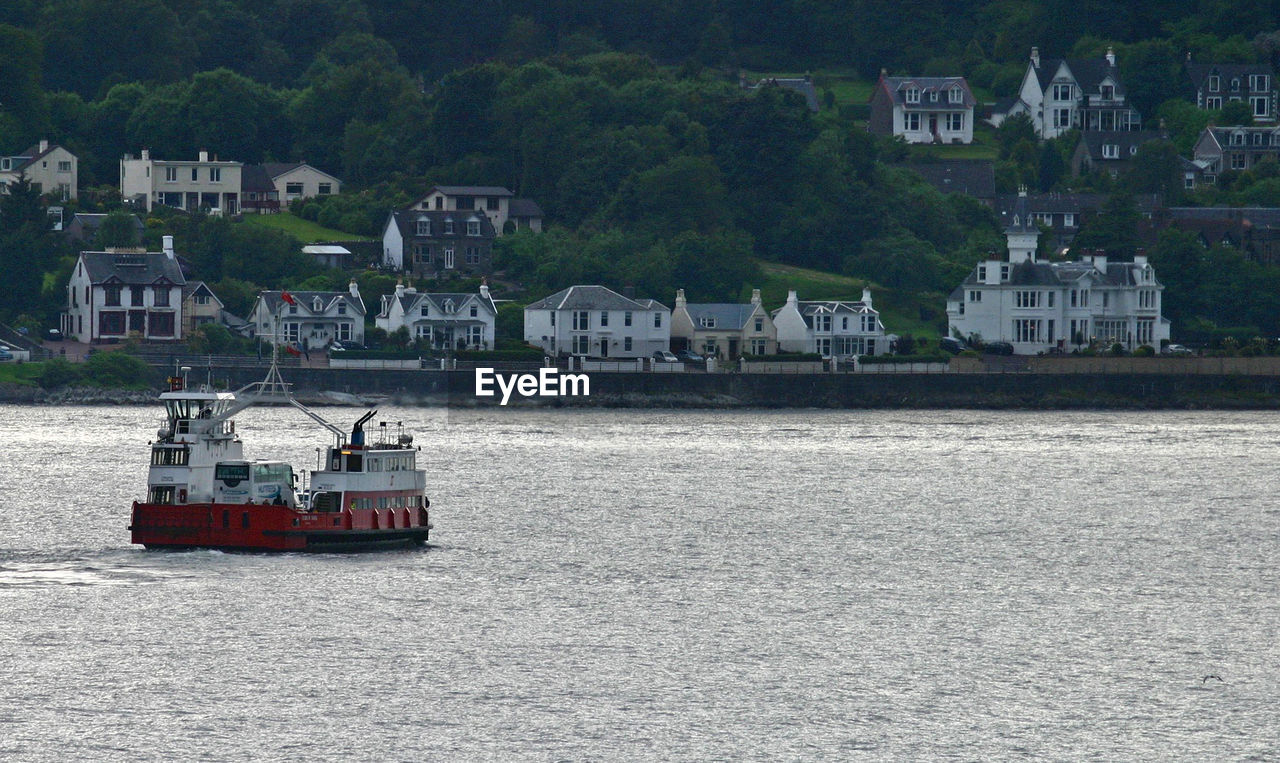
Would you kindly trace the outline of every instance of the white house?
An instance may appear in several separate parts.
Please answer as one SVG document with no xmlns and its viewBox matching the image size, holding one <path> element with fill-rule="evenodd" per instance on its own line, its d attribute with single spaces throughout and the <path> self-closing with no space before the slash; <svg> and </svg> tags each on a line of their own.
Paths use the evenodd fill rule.
<svg viewBox="0 0 1280 763">
<path fill-rule="evenodd" d="M 759 355 L 775 354 L 777 350 L 777 336 L 772 318 L 762 305 L 759 289 L 754 289 L 749 304 L 719 303 L 687 303 L 683 288 L 676 291 L 675 307 L 671 319 L 671 335 L 677 345 L 682 338 L 687 347 L 700 354 L 726 360 L 736 359 L 744 354 Z"/>
<path fill-rule="evenodd" d="M 19 155 L 0 157 L 0 189 L 24 175 L 41 194 L 52 194 L 64 201 L 78 197 L 78 158 L 64 147 L 42 139 L 37 145 L 32 146 Z"/>
<path fill-rule="evenodd" d="M 1132 262 L 1110 262 L 1104 253 L 1090 252 L 1076 262 L 1040 262 L 1035 258 L 1039 231 L 1023 195 L 1006 232 L 1009 250 L 1008 261 L 992 260 L 983 261 L 948 298 L 947 307 L 950 332 L 968 338 L 1012 343 L 1016 354 L 1033 354 L 1066 350 L 1095 342 L 1106 345 L 1118 343 L 1130 350 L 1146 344 L 1157 351 L 1170 334 L 1170 323 L 1160 315 L 1163 289 L 1145 255 L 1137 254 Z"/>
<path fill-rule="evenodd" d="M 974 108 L 977 102 L 964 77 L 888 77 L 883 70 L 869 100 L 870 114 L 868 129 L 871 133 L 889 136 L 900 136 L 909 143 L 972 143 Z"/>
<path fill-rule="evenodd" d="M 119 340 L 135 335 L 145 340 L 175 341 L 183 338 L 183 288 L 186 282 L 175 256 L 172 236 L 164 236 L 163 251 L 150 253 L 140 249 L 81 252 L 68 284 L 67 308 L 61 319 L 63 335 L 85 343 Z"/>
<path fill-rule="evenodd" d="M 426 340 L 433 349 L 455 349 L 486 350 L 494 348 L 496 319 L 496 308 L 487 285 L 481 284 L 478 294 L 417 292 L 413 287 L 397 284 L 395 294 L 383 296 L 380 314 L 374 319 L 377 326 L 390 333 L 406 326 L 413 340 Z"/>
<path fill-rule="evenodd" d="M 789 291 L 786 303 L 773 313 L 779 351 L 790 352 L 817 353 L 825 357 L 848 357 L 887 354 L 894 337 L 886 334 L 878 312 L 873 306 L 870 290 L 865 288 L 860 301 L 799 301 L 794 290 Z"/>
<path fill-rule="evenodd" d="M 1125 131 L 1141 129 L 1141 115 L 1127 100 L 1114 51 L 1110 48 L 1101 59 L 1041 59 L 1038 48 L 1033 47 L 1017 98 L 997 106 L 990 120 L 997 127 L 1007 118 L 1019 113 L 1028 115 L 1038 134 L 1044 139 L 1054 138 L 1072 129 L 1086 131 Z"/>
<path fill-rule="evenodd" d="M 524 311 L 525 339 L 529 344 L 540 346 L 550 355 L 635 358 L 651 356 L 654 351 L 669 349 L 671 334 L 671 310 L 652 299 L 631 299 L 602 286 L 587 285 L 570 287 L 527 306 Z"/>
<path fill-rule="evenodd" d="M 409 206 L 410 211 L 472 211 L 481 212 L 488 217 L 497 235 L 502 235 L 518 229 L 542 231 L 542 212 L 537 203 L 529 199 L 516 199 L 511 191 L 504 187 L 478 186 L 449 186 L 439 185 L 431 188 L 427 195 Z"/>
<path fill-rule="evenodd" d="M 139 158 L 126 154 L 120 162 L 120 186 L 123 199 L 143 204 L 148 212 L 157 204 L 190 211 L 205 210 L 212 214 L 236 215 L 240 213 L 242 200 L 242 164 L 238 162 L 211 160 L 207 151 L 200 151 L 196 161 L 168 161 L 152 159 L 149 150 L 143 149 Z"/>
<path fill-rule="evenodd" d="M 286 343 L 304 349 L 321 349 L 336 341 L 364 342 L 364 321 L 366 310 L 356 282 L 352 279 L 347 292 L 291 291 L 264 291 L 260 293 L 250 314 L 250 319 L 256 336 L 274 344 Z"/>
</svg>

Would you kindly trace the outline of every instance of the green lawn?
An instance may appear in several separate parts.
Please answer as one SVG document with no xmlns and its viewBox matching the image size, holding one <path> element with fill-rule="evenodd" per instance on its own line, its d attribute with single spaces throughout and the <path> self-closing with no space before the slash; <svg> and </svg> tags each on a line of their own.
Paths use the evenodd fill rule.
<svg viewBox="0 0 1280 763">
<path fill-rule="evenodd" d="M 264 215 L 245 215 L 243 219 L 248 224 L 282 230 L 305 244 L 309 244 L 323 241 L 376 240 L 366 236 L 361 236 L 334 229 L 330 229 L 288 213 Z"/>
<path fill-rule="evenodd" d="M 8 383 L 26 386 L 34 386 L 44 367 L 44 363 L 26 363 L 6 362 L 0 364 L 0 383 Z"/>
<path fill-rule="evenodd" d="M 758 262 L 764 280 L 759 286 L 765 306 L 771 310 L 785 303 L 788 290 L 795 289 L 800 300 L 860 300 L 864 287 L 869 285 L 872 290 L 873 303 L 880 313 L 887 332 L 895 334 L 911 334 L 918 338 L 926 337 L 935 338 L 940 334 L 936 321 L 922 320 L 921 306 L 943 314 L 945 310 L 945 298 L 940 295 L 926 295 L 924 304 L 915 294 L 900 293 L 857 278 L 770 262 Z M 748 289 L 744 302 L 750 297 Z"/>
</svg>

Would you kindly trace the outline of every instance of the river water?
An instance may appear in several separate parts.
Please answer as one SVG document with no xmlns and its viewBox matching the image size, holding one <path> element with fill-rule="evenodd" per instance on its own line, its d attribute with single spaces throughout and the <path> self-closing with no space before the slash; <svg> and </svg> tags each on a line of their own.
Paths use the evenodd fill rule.
<svg viewBox="0 0 1280 763">
<path fill-rule="evenodd" d="M 0 488 L 0 760 L 267 760 L 1006 759 L 1275 759 L 1280 757 L 1280 572 L 1280 510 L 1273 491 L 1280 455 L 1277 413 L 860 411 L 383 410 L 377 418 L 413 427 L 428 466 L 434 538 L 431 548 L 364 555 L 273 555 L 145 551 L 128 544 L 129 502 L 143 493 L 149 439 L 160 421 L 155 407 L 0 407 L 6 466 Z M 250 457 L 284 457 L 309 468 L 327 435 L 294 410 L 257 408 L 237 419 Z M 333 407 L 322 412 L 347 427 L 361 411 Z"/>
</svg>

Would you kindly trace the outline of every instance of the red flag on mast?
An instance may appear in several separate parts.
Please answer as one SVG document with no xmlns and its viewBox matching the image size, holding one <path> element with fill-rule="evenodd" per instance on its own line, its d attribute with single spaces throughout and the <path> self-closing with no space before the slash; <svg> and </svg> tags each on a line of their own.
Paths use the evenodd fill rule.
<svg viewBox="0 0 1280 763">
<path fill-rule="evenodd" d="M 282 289 L 281 297 L 284 301 L 291 305 L 295 305 L 296 301 L 293 296 L 286 291 Z"/>
</svg>

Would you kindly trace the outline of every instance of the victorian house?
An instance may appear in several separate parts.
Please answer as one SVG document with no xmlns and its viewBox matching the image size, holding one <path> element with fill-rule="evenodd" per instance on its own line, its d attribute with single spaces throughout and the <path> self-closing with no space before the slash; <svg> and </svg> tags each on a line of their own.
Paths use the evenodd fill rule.
<svg viewBox="0 0 1280 763">
<path fill-rule="evenodd" d="M 779 352 L 815 353 L 826 357 L 848 358 L 857 356 L 887 354 L 894 337 L 886 334 L 878 312 L 874 307 L 870 290 L 864 288 L 861 300 L 855 301 L 834 300 L 799 301 L 794 290 L 789 291 L 786 303 L 773 313 Z"/>
<path fill-rule="evenodd" d="M 528 305 L 524 312 L 524 332 L 526 342 L 543 348 L 548 355 L 557 356 L 567 355 L 606 358 L 635 358 L 650 357 L 656 351 L 669 349 L 671 336 L 671 310 L 652 299 L 635 299 L 622 295 L 602 286 L 580 285 L 570 287 Z"/>
<path fill-rule="evenodd" d="M 901 137 L 909 143 L 971 143 L 973 135 L 974 108 L 977 103 L 964 77 L 888 77 L 883 70 L 869 100 L 870 112 L 868 130 L 875 134 Z"/>
<path fill-rule="evenodd" d="M 274 344 L 284 344 L 304 350 L 321 349 L 335 342 L 344 341 L 364 342 L 364 322 L 366 310 L 356 282 L 352 279 L 346 292 L 310 291 L 264 291 L 259 294 L 249 317 L 256 336 Z"/>
<path fill-rule="evenodd" d="M 992 259 L 980 263 L 946 301 L 950 334 L 990 342 L 998 341 L 1012 343 L 1016 354 L 1059 352 L 1095 343 L 1108 346 L 1119 342 L 1128 351 L 1144 345 L 1157 349 L 1170 338 L 1170 323 L 1161 316 L 1162 287 L 1145 255 L 1137 254 L 1132 261 L 1110 261 L 1104 252 L 1088 252 L 1076 262 L 1042 262 L 1035 257 L 1040 231 L 1023 196 L 1006 230 L 1009 251 L 1007 261 Z"/>
<path fill-rule="evenodd" d="M 1247 103 L 1255 123 L 1275 123 L 1277 118 L 1277 90 L 1275 77 L 1269 64 L 1238 64 L 1192 63 L 1188 60 L 1186 71 L 1195 95 L 1197 107 L 1208 110 L 1220 110 L 1227 104 L 1234 101 Z"/>
<path fill-rule="evenodd" d="M 481 284 L 478 294 L 418 292 L 415 288 L 397 284 L 395 294 L 383 296 L 381 309 L 375 320 L 377 326 L 390 333 L 406 328 L 411 339 L 427 342 L 432 349 L 490 350 L 494 348 L 496 317 L 496 308 L 487 285 Z"/>
<path fill-rule="evenodd" d="M 1136 130 L 1141 128 L 1141 117 L 1137 110 L 1128 102 L 1113 50 L 1109 49 L 1104 57 L 1093 59 L 1041 59 L 1038 48 L 1033 47 L 1018 96 L 1010 101 L 999 104 L 993 112 L 991 122 L 998 126 L 1006 119 L 1017 114 L 1027 114 L 1040 137 L 1047 139 L 1056 137 L 1072 129 L 1107 132 Z"/>
<path fill-rule="evenodd" d="M 183 288 L 186 282 L 175 255 L 172 236 L 164 236 L 163 252 L 147 252 L 141 249 L 119 249 L 102 252 L 81 251 L 67 286 L 67 308 L 61 319 L 63 335 L 80 342 L 90 343 L 118 341 L 131 337 L 154 341 L 175 341 L 183 338 Z"/>
<path fill-rule="evenodd" d="M 762 305 L 759 289 L 754 289 L 749 304 L 727 303 L 687 303 L 683 288 L 676 291 L 675 305 L 671 319 L 672 344 L 675 349 L 689 349 L 696 353 L 724 360 L 735 360 L 744 354 L 757 355 L 775 354 L 777 350 L 777 338 L 772 318 Z"/>
<path fill-rule="evenodd" d="M 486 275 L 492 271 L 492 246 L 496 233 L 493 223 L 483 212 L 474 210 L 430 210 L 410 208 L 391 212 L 383 231 L 383 264 L 392 269 L 411 273 L 416 277 L 436 277 L 449 274 Z"/>
</svg>

